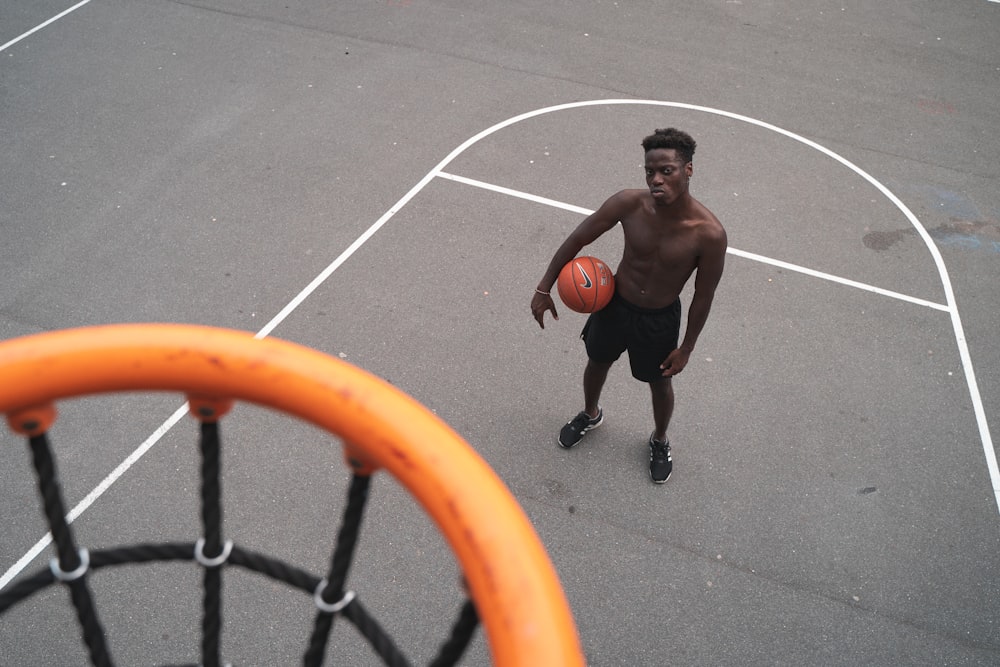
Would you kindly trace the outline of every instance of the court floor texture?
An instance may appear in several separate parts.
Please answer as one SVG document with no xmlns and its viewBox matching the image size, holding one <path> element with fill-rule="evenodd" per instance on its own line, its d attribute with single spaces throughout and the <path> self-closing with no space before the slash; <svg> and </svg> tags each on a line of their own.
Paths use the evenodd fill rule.
<svg viewBox="0 0 1000 667">
<path fill-rule="evenodd" d="M 412 396 L 454 428 L 491 466 L 528 515 L 561 579 L 589 665 L 997 665 L 1000 661 L 1000 487 L 995 441 L 1000 411 L 1000 213 L 999 3 L 987 0 L 864 2 L 481 2 L 386 0 L 357 3 L 236 1 L 46 0 L 0 3 L 0 338 L 121 321 L 208 324 L 296 342 L 359 366 Z M 532 293 L 555 249 L 577 224 L 616 190 L 644 186 L 640 140 L 660 126 L 683 128 L 698 140 L 691 190 L 726 226 L 730 247 L 711 315 L 686 371 L 675 380 L 677 407 L 670 427 L 675 473 L 663 487 L 648 479 L 649 391 L 618 364 L 601 397 L 606 422 L 570 451 L 556 446 L 558 429 L 582 407 L 583 316 L 564 309 L 541 330 L 528 310 Z M 64 402 L 51 438 L 81 546 L 198 538 L 196 424 L 181 412 L 182 395 L 114 394 Z M 327 565 L 349 478 L 338 439 L 272 411 L 242 403 L 222 422 L 226 535 L 319 574 Z M 433 523 L 391 477 L 377 474 L 350 585 L 416 665 L 433 656 L 460 604 L 459 568 Z M 201 573 L 191 564 L 105 569 L 90 577 L 117 664 L 197 662 Z M 223 654 L 234 665 L 298 665 L 308 640 L 312 600 L 251 573 L 234 572 L 226 578 Z M 52 553 L 23 440 L 2 431 L 0 588 L 45 567 Z M 65 589 L 53 588 L 0 617 L 0 665 L 83 665 L 87 660 Z M 329 664 L 379 664 L 352 626 L 336 625 Z M 617 227 L 585 250 L 615 266 L 622 254 Z M 489 648 L 480 631 L 461 664 L 489 664 Z"/>
</svg>

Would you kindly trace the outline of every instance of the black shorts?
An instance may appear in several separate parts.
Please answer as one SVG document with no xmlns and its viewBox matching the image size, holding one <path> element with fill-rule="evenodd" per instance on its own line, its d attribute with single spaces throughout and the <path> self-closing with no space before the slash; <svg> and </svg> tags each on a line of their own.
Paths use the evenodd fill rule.
<svg viewBox="0 0 1000 667">
<path fill-rule="evenodd" d="M 647 309 L 634 306 L 623 299 L 616 293 L 609 304 L 603 309 L 590 315 L 580 336 L 585 341 L 588 357 L 596 363 L 611 363 L 619 359 L 622 353 L 628 350 L 632 376 L 643 382 L 651 382 L 663 378 L 660 365 L 678 345 L 681 314 L 681 303 L 679 298 L 669 306 L 661 309 Z"/>
</svg>

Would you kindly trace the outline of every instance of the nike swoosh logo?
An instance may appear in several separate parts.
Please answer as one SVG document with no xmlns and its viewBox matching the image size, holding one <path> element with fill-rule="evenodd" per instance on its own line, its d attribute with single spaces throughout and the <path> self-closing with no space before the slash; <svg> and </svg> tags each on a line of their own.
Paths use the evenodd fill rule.
<svg viewBox="0 0 1000 667">
<path fill-rule="evenodd" d="M 585 289 L 588 289 L 592 287 L 592 283 L 591 279 L 583 267 L 578 263 L 577 267 L 585 282 L 580 285 Z"/>
</svg>

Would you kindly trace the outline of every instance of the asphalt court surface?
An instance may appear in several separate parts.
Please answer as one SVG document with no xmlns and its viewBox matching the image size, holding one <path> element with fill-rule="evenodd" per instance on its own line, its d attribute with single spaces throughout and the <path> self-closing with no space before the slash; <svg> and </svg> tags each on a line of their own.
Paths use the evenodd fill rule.
<svg viewBox="0 0 1000 667">
<path fill-rule="evenodd" d="M 999 4 L 908 2 L 888 9 L 858 4 L 725 2 L 667 11 L 670 29 L 658 24 L 663 3 L 469 5 L 449 2 L 382 2 L 348 8 L 320 4 L 92 2 L 0 51 L 0 147 L 8 158 L 0 211 L 0 336 L 124 320 L 190 322 L 259 331 L 375 222 L 385 223 L 276 327 L 272 334 L 344 358 L 408 391 L 454 427 L 493 466 L 531 518 L 561 577 L 590 665 L 731 664 L 996 664 L 1000 659 L 1000 516 L 983 439 L 997 433 L 1000 204 L 995 194 Z M 692 190 L 725 223 L 732 248 L 708 325 L 682 378 L 673 425 L 675 474 L 664 488 L 648 483 L 644 442 L 651 428 L 648 391 L 616 366 L 602 400 L 608 420 L 573 451 L 556 448 L 555 432 L 579 407 L 583 317 L 566 311 L 540 331 L 527 310 L 532 290 L 552 253 L 583 214 L 619 188 L 642 186 L 640 138 L 666 124 L 681 127 L 699 140 Z M 348 478 L 334 439 L 258 408 L 241 405 L 225 423 L 226 533 L 241 543 L 322 572 Z M 378 478 L 351 584 L 416 664 L 431 657 L 459 603 L 456 566 L 430 523 L 391 480 Z M 197 529 L 195 427 L 180 421 L 74 523 L 83 545 L 191 538 Z M 197 660 L 198 572 L 180 566 L 98 573 L 92 580 L 120 664 Z M 111 396 L 65 404 L 54 437 L 68 504 L 73 507 L 180 406 L 179 396 Z M 295 664 L 306 642 L 309 600 L 249 574 L 227 577 L 225 658 L 238 665 Z M 83 664 L 84 656 L 63 590 L 19 605 L 0 622 L 0 664 Z M 45 534 L 23 444 L 4 431 L 2 575 Z M 876 185 L 823 152 L 752 120 L 804 137 L 850 161 L 895 195 L 927 231 L 948 273 L 969 355 L 966 366 L 937 262 L 910 220 Z M 69 7 L 49 2 L 0 9 L 1 45 Z M 343 664 L 375 664 L 353 629 L 339 623 L 331 653 Z M 622 240 L 611 232 L 586 251 L 616 264 Z M 488 661 L 481 636 L 464 664 Z M 983 420 L 966 379 L 974 370 Z"/>
</svg>

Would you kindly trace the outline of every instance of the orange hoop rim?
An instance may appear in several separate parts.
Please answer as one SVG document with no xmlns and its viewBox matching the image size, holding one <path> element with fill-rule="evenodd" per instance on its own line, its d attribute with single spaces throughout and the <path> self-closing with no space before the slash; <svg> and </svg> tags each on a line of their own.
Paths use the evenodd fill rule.
<svg viewBox="0 0 1000 667">
<path fill-rule="evenodd" d="M 495 665 L 584 665 L 574 622 L 558 577 L 538 536 L 515 498 L 487 463 L 456 432 L 417 401 L 366 371 L 307 347 L 274 338 L 259 339 L 246 332 L 196 325 L 172 324 L 120 324 L 48 332 L 0 342 L 0 408 L 14 429 L 23 430 L 26 422 L 45 420 L 58 400 L 112 392 L 178 391 L 193 399 L 245 401 L 275 409 L 318 426 L 343 440 L 347 461 L 358 471 L 386 470 L 402 484 L 434 521 L 460 563 L 485 631 Z"/>
</svg>

